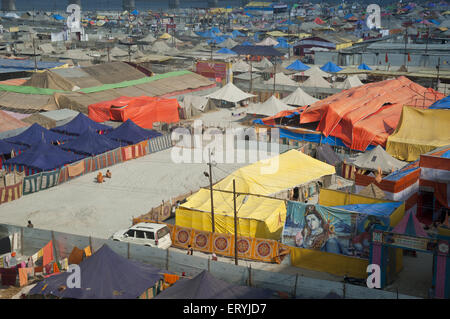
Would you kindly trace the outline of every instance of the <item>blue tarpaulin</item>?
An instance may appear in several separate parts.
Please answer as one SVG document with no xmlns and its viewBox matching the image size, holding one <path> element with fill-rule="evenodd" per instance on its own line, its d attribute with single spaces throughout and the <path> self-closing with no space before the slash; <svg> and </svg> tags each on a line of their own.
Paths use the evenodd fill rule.
<svg viewBox="0 0 450 319">
<path fill-rule="evenodd" d="M 363 63 L 359 65 L 358 68 L 358 69 L 365 70 L 372 70 L 370 67 Z"/>
<path fill-rule="evenodd" d="M 252 46 L 253 44 L 248 41 L 244 41 L 241 45 L 244 46 Z"/>
<path fill-rule="evenodd" d="M 83 155 L 92 156 L 98 155 L 120 147 L 122 145 L 118 141 L 110 139 L 106 135 L 102 135 L 98 134 L 95 130 L 87 129 L 85 132 L 75 139 L 66 143 L 61 145 L 60 147 L 65 150 L 71 151 L 75 153 Z"/>
<path fill-rule="evenodd" d="M 450 96 L 448 96 L 444 98 L 440 100 L 439 100 L 431 105 L 429 108 L 430 109 L 450 109 Z"/>
<path fill-rule="evenodd" d="M 54 14 L 52 17 L 56 20 L 60 21 L 61 20 L 65 20 L 66 18 L 58 14 Z"/>
<path fill-rule="evenodd" d="M 0 155 L 12 154 L 11 153 L 11 152 L 13 149 L 16 154 L 18 153 L 16 152 L 23 150 L 27 148 L 27 146 L 14 144 L 13 143 L 9 143 L 3 140 L 0 140 Z"/>
<path fill-rule="evenodd" d="M 334 73 L 338 72 L 342 70 L 343 69 L 332 62 L 330 62 L 332 61 L 328 62 L 320 68 L 322 70 L 326 72 L 329 72 Z"/>
<path fill-rule="evenodd" d="M 166 289 L 155 297 L 152 299 L 234 299 L 266 299 L 270 298 L 274 295 L 274 291 L 268 289 L 258 288 L 254 288 L 246 286 L 240 286 L 231 284 L 217 278 L 210 274 L 208 271 L 205 270 L 190 280 L 184 280 L 178 281 L 172 286 Z"/>
<path fill-rule="evenodd" d="M 164 278 L 160 274 L 161 270 L 149 265 L 125 258 L 112 251 L 107 245 L 103 245 L 101 248 L 88 258 L 82 261 L 79 265 L 81 273 L 81 288 L 60 289 L 61 286 L 67 287 L 67 279 L 72 273 L 66 272 L 49 277 L 38 283 L 29 293 L 31 295 L 53 295 L 62 298 L 85 299 L 135 299 L 142 295 L 145 291 L 153 287 L 159 280 Z"/>
<path fill-rule="evenodd" d="M 343 209 L 354 212 L 363 213 L 376 216 L 383 216 L 381 217 L 390 216 L 403 202 L 390 202 L 388 203 L 363 204 L 356 204 L 337 206 L 333 206 L 333 208 Z"/>
<path fill-rule="evenodd" d="M 239 36 L 243 37 L 246 35 L 237 30 L 234 30 L 232 33 L 233 37 L 237 37 Z"/>
<path fill-rule="evenodd" d="M 216 52 L 216 53 L 229 54 L 233 54 L 237 55 L 237 53 L 227 48 L 223 48 L 217 51 Z"/>
<path fill-rule="evenodd" d="M 79 155 L 62 150 L 56 146 L 43 142 L 39 142 L 23 153 L 15 157 L 4 162 L 5 167 L 11 165 L 22 166 L 39 171 L 50 171 L 71 163 L 75 162 L 84 158 L 85 156 Z"/>
<path fill-rule="evenodd" d="M 47 143 L 63 142 L 72 139 L 72 137 L 62 134 L 54 132 L 48 130 L 36 123 L 35 123 L 26 130 L 20 134 L 16 136 L 5 139 L 6 142 L 8 142 L 22 145 L 31 146 L 40 142 L 43 141 Z"/>
<path fill-rule="evenodd" d="M 295 61 L 287 67 L 285 68 L 289 70 L 300 71 L 305 71 L 311 68 L 301 62 L 300 60 L 297 60 Z"/>
<path fill-rule="evenodd" d="M 35 64 L 34 60 L 27 60 L 5 59 L 0 59 L 0 73 L 18 72 L 31 71 L 35 69 Z M 36 65 L 39 70 L 55 68 L 64 65 L 64 63 L 58 62 L 45 62 L 37 61 Z"/>
<path fill-rule="evenodd" d="M 220 29 L 216 27 L 214 27 L 210 29 L 210 31 L 216 33 L 214 34 L 218 34 L 221 33 Z"/>
<path fill-rule="evenodd" d="M 138 15 L 139 13 L 139 11 L 135 9 L 136 10 L 134 10 L 130 13 L 133 15 Z"/>
<path fill-rule="evenodd" d="M 64 125 L 53 128 L 50 130 L 55 132 L 70 135 L 74 135 L 78 136 L 90 128 L 99 131 L 110 131 L 113 129 L 112 127 L 95 122 L 85 115 L 80 112 L 76 117 L 66 124 Z"/>
<path fill-rule="evenodd" d="M 162 134 L 153 130 L 148 130 L 136 125 L 132 120 L 128 120 L 122 124 L 111 132 L 106 134 L 107 137 L 118 141 L 126 143 L 130 145 L 138 143 L 142 141 L 162 135 Z"/>
</svg>

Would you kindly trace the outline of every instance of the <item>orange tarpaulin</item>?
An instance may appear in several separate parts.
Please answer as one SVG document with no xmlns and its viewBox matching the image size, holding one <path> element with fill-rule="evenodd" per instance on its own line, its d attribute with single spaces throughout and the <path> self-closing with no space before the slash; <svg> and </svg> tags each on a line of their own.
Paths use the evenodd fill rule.
<svg viewBox="0 0 450 319">
<path fill-rule="evenodd" d="M 371 83 L 343 91 L 311 105 L 301 114 L 300 123 L 308 123 L 319 122 L 317 129 L 326 137 L 330 135 L 341 139 L 350 148 L 363 151 L 371 144 L 385 146 L 388 136 L 393 133 L 399 122 L 403 106 L 408 105 L 420 107 L 428 107 L 437 100 L 443 98 L 444 95 L 432 89 L 423 87 L 411 81 L 402 75 L 397 79 Z"/>
<path fill-rule="evenodd" d="M 104 122 L 110 120 L 120 121 L 124 122 L 129 119 L 139 126 L 148 129 L 153 129 L 153 122 L 159 122 L 172 123 L 179 122 L 179 114 L 178 110 L 180 107 L 176 99 L 167 99 L 156 97 L 141 96 L 139 97 L 127 97 L 123 96 L 113 100 L 96 103 L 88 106 L 89 112 L 89 118 L 97 122 Z"/>
</svg>

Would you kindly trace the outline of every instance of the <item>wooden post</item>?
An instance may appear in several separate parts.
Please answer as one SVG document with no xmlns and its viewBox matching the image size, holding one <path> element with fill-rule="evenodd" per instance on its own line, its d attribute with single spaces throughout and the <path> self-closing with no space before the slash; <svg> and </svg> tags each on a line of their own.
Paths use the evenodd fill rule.
<svg viewBox="0 0 450 319">
<path fill-rule="evenodd" d="M 57 244 L 55 239 L 54 232 L 52 229 L 51 233 L 53 245 L 54 258 L 57 262 L 59 259 L 59 254 L 56 248 L 56 244 Z"/>
</svg>

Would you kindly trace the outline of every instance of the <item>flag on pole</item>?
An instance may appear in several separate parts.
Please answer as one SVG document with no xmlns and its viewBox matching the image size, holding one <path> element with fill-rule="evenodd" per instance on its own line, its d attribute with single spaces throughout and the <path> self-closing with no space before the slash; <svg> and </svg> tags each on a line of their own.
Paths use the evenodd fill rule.
<svg viewBox="0 0 450 319">
<path fill-rule="evenodd" d="M 388 63 L 388 56 L 386 52 L 385 58 L 385 62 Z"/>
<path fill-rule="evenodd" d="M 408 53 L 408 62 L 412 61 L 411 60 L 410 53 Z"/>
</svg>

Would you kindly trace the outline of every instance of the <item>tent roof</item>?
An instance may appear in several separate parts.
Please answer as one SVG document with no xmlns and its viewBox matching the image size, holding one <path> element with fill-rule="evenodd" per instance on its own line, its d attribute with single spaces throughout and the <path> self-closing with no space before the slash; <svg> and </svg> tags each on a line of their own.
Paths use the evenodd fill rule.
<svg viewBox="0 0 450 319">
<path fill-rule="evenodd" d="M 316 73 L 312 73 L 307 80 L 302 83 L 301 82 L 301 86 L 309 87 L 313 87 L 330 88 L 332 87 L 331 83 L 330 83 L 323 78 L 323 77 Z"/>
<path fill-rule="evenodd" d="M 276 85 L 281 85 L 294 86 L 298 87 L 299 84 L 295 81 L 290 78 L 283 73 L 281 72 L 275 74 L 275 81 Z M 266 84 L 273 84 L 274 81 L 273 78 L 263 82 Z"/>
<path fill-rule="evenodd" d="M 271 96 L 270 98 L 263 103 L 258 104 L 254 104 L 246 108 L 246 112 L 249 113 L 259 114 L 261 115 L 272 116 L 280 112 L 286 110 L 290 110 L 294 108 L 290 106 L 281 101 L 274 96 Z"/>
<path fill-rule="evenodd" d="M 302 113 L 300 120 L 301 124 L 321 121 L 317 128 L 326 138 L 330 135 L 341 139 L 345 145 L 355 150 L 365 151 L 369 145 L 385 145 L 388 136 L 393 133 L 399 122 L 403 105 L 422 105 L 427 106 L 443 95 L 431 89 L 423 87 L 402 76 L 396 79 L 370 83 L 357 87 L 342 91 L 315 103 Z"/>
<path fill-rule="evenodd" d="M 263 56 L 283 56 L 284 54 L 271 46 L 259 45 L 238 45 L 234 47 L 233 46 L 232 50 L 237 53 L 242 55 Z"/>
<path fill-rule="evenodd" d="M 317 66 L 312 66 L 311 68 L 303 72 L 303 75 L 308 76 L 314 75 L 315 74 L 323 77 L 327 77 L 331 76 L 327 73 L 323 71 Z M 295 74 L 298 75 L 302 75 L 301 73 L 299 74 Z"/>
<path fill-rule="evenodd" d="M 75 84 L 59 75 L 58 74 L 48 70 L 43 71 L 45 72 L 38 73 L 34 73 L 29 80 L 24 83 L 23 86 L 29 86 L 41 88 L 46 88 L 53 89 L 57 90 L 70 91 L 74 88 Z"/>
<path fill-rule="evenodd" d="M 134 123 L 132 120 L 127 120 L 122 124 L 111 132 L 106 134 L 108 138 L 122 142 L 125 142 L 129 144 L 135 144 L 141 141 L 163 135 L 158 132 L 153 130 L 149 130 L 142 128 Z"/>
<path fill-rule="evenodd" d="M 271 38 L 272 37 L 268 37 L 262 41 L 258 43 L 256 43 L 256 45 L 261 46 L 275 46 L 280 43 L 279 42 Z"/>
<path fill-rule="evenodd" d="M 387 217 L 391 215 L 403 202 L 389 202 L 385 203 L 381 203 L 361 204 L 355 204 L 336 206 L 332 206 L 333 208 L 337 208 L 355 212 L 362 213 L 374 216 Z"/>
<path fill-rule="evenodd" d="M 322 144 L 324 145 L 319 145 L 316 150 L 317 158 L 319 160 L 329 164 L 335 166 L 342 162 L 342 161 L 339 157 L 328 144 Z"/>
<path fill-rule="evenodd" d="M 450 109 L 450 96 L 448 96 L 444 98 L 439 100 L 431 105 L 429 108 L 430 109 Z"/>
<path fill-rule="evenodd" d="M 33 169 L 37 169 L 43 171 L 49 171 L 54 169 L 59 168 L 67 164 L 75 162 L 85 157 L 64 151 L 56 146 L 41 141 L 30 148 L 23 153 L 15 157 L 10 159 L 5 162 L 6 165 L 22 165 Z"/>
<path fill-rule="evenodd" d="M 78 113 L 76 117 L 66 124 L 50 129 L 55 132 L 71 135 L 79 135 L 86 131 L 86 130 L 90 128 L 98 131 L 102 130 L 105 131 L 112 130 L 112 127 L 98 123 L 92 120 L 88 117 L 82 113 Z"/>
<path fill-rule="evenodd" d="M 338 83 L 337 87 L 343 89 L 349 89 L 355 87 L 357 87 L 363 85 L 363 83 L 362 83 L 357 75 L 351 75 L 353 76 L 348 76 L 346 80 L 344 82 L 340 83 Z"/>
<path fill-rule="evenodd" d="M 60 146 L 62 149 L 72 151 L 79 154 L 93 156 L 104 153 L 106 152 L 120 147 L 121 143 L 115 140 L 108 138 L 107 135 L 99 135 L 96 131 L 91 129 L 87 129 L 80 136 L 73 140 L 63 144 Z"/>
<path fill-rule="evenodd" d="M 88 299 L 133 299 L 137 298 L 148 289 L 154 286 L 156 282 L 163 278 L 160 270 L 150 265 L 131 260 L 118 255 L 105 244 L 91 256 L 83 261 L 79 264 L 81 271 L 81 288 L 77 288 L 67 289 L 60 291 L 59 287 L 66 285 L 66 281 L 70 273 L 66 272 L 46 278 L 30 290 L 29 295 L 53 295 L 63 298 Z"/>
<path fill-rule="evenodd" d="M 5 140 L 8 142 L 30 146 L 36 144 L 40 142 L 44 139 L 45 143 L 50 143 L 60 141 L 66 141 L 71 139 L 71 137 L 48 130 L 36 123 L 34 123 L 26 130 L 20 134 L 9 138 Z"/>
<path fill-rule="evenodd" d="M 9 143 L 5 141 L 0 139 L 0 155 L 7 154 L 11 154 L 12 149 L 13 150 L 17 153 L 18 151 L 23 150 L 27 148 L 26 146 Z"/>
<path fill-rule="evenodd" d="M 359 195 L 368 197 L 373 198 L 381 199 L 385 198 L 386 195 L 385 194 L 379 187 L 372 183 L 371 183 L 360 191 L 358 194 Z"/>
<path fill-rule="evenodd" d="M 309 67 L 301 62 L 302 61 L 297 60 L 293 62 L 293 63 L 286 67 L 286 69 L 296 71 L 305 71 L 311 68 Z"/>
<path fill-rule="evenodd" d="M 305 93 L 299 86 L 296 90 L 282 100 L 285 103 L 289 105 L 299 106 L 303 106 L 312 104 L 318 101 L 320 101 L 319 100 Z"/>
<path fill-rule="evenodd" d="M 416 216 L 410 211 L 408 211 L 403 218 L 395 227 L 392 231 L 392 232 L 411 236 L 416 236 L 428 238 L 429 237 L 428 235 L 422 227 Z"/>
<path fill-rule="evenodd" d="M 206 96 L 206 97 L 218 100 L 222 100 L 227 101 L 232 103 L 236 103 L 250 98 L 255 97 L 255 95 L 249 94 L 241 90 L 232 83 L 230 82 L 220 89 Z"/>
<path fill-rule="evenodd" d="M 328 62 L 320 68 L 322 70 L 326 72 L 333 73 L 339 72 L 343 69 L 332 62 L 330 62 L 332 61 Z"/>
<path fill-rule="evenodd" d="M 358 69 L 365 70 L 372 70 L 370 67 L 363 63 L 359 65 L 358 68 Z"/>
<path fill-rule="evenodd" d="M 153 299 L 267 299 L 271 297 L 274 292 L 268 289 L 256 288 L 245 286 L 241 286 L 230 284 L 211 275 L 208 271 L 204 270 L 199 274 L 189 280 L 184 280 L 178 281 L 172 286 L 166 289 L 155 297 Z"/>
<path fill-rule="evenodd" d="M 408 163 L 397 160 L 390 155 L 379 145 L 378 145 L 373 149 L 364 153 L 360 154 L 352 164 L 357 167 L 362 169 L 366 169 L 375 171 L 380 167 L 383 173 L 390 173 L 404 167 Z"/>
<path fill-rule="evenodd" d="M 29 126 L 28 124 L 0 110 L 0 132 L 3 132 Z"/>
</svg>

